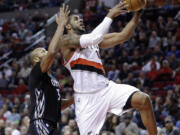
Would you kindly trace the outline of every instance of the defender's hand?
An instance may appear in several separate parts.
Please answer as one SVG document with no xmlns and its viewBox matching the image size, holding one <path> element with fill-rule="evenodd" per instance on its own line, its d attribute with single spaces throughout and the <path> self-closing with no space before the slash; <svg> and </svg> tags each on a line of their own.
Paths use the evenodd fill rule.
<svg viewBox="0 0 180 135">
<path fill-rule="evenodd" d="M 126 10 L 122 10 L 128 8 L 129 5 L 128 5 L 126 1 L 122 1 L 124 2 L 121 2 L 111 9 L 110 10 L 108 14 L 107 13 L 107 17 L 113 18 L 112 19 L 116 17 L 120 14 L 122 13 L 126 13 L 130 11 Z"/>
<path fill-rule="evenodd" d="M 60 9 L 60 14 L 56 16 L 56 22 L 58 25 L 61 24 L 66 25 L 69 17 L 70 12 L 69 7 L 68 5 L 63 4 L 63 5 Z"/>
</svg>

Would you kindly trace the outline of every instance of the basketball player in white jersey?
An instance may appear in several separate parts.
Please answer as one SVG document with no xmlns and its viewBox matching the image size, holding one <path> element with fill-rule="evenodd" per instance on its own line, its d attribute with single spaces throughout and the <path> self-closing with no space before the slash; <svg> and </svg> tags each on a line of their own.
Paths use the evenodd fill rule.
<svg viewBox="0 0 180 135">
<path fill-rule="evenodd" d="M 64 60 L 64 65 L 69 71 L 74 81 L 74 91 L 76 120 L 79 128 L 81 135 L 98 135 L 104 123 L 108 111 L 117 115 L 121 115 L 126 112 L 133 108 L 139 110 L 144 124 L 148 131 L 148 135 L 157 135 L 157 131 L 155 119 L 150 99 L 148 95 L 142 92 L 138 89 L 132 86 L 123 84 L 117 84 L 113 81 L 109 81 L 105 76 L 105 72 L 99 55 L 99 48 L 108 48 L 113 47 L 118 44 L 122 43 L 128 40 L 131 36 L 141 15 L 140 13 L 136 13 L 131 20 L 120 33 L 113 33 L 107 34 L 109 28 L 111 24 L 113 19 L 121 13 L 126 12 L 122 9 L 127 8 L 128 4 L 124 2 L 119 4 L 112 8 L 104 19 L 91 33 L 87 34 L 82 34 L 85 30 L 82 19 L 75 15 L 71 15 L 66 26 L 67 33 L 60 42 L 62 43 L 60 47 Z"/>
</svg>

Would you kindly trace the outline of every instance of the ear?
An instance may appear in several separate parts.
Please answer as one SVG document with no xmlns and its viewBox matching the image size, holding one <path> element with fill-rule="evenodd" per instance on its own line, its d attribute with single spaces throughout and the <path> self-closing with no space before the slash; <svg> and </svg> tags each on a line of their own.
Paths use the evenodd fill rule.
<svg viewBox="0 0 180 135">
<path fill-rule="evenodd" d="M 34 63 L 36 63 L 40 61 L 40 58 L 36 56 L 35 56 L 33 60 Z"/>
<path fill-rule="evenodd" d="M 68 24 L 64 27 L 66 27 L 66 30 L 71 30 L 71 26 L 72 25 Z"/>
</svg>

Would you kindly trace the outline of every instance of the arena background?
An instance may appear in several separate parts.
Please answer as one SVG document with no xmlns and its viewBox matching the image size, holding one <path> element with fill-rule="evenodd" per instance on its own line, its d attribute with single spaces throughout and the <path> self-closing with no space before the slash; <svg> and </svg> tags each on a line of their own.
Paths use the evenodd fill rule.
<svg viewBox="0 0 180 135">
<path fill-rule="evenodd" d="M 103 49 L 100 51 L 107 77 L 115 82 L 120 83 L 130 84 L 137 87 L 151 96 L 158 128 L 158 134 L 163 135 L 180 135 L 180 47 L 180 0 L 166 0 L 166 4 L 163 6 L 150 5 L 144 12 L 134 34 L 128 42 L 109 49 Z M 28 75 L 31 71 L 31 67 L 28 54 L 31 50 L 37 47 L 47 47 L 57 27 L 54 16 L 59 10 L 60 5 L 65 1 L 49 0 L 1 0 L 0 3 L 0 135 L 29 135 L 28 131 L 29 123 L 29 92 L 27 88 L 27 83 Z M 64 2 L 71 6 L 71 12 L 79 15 L 83 17 L 87 32 L 90 32 L 105 16 L 109 8 L 117 4 L 120 0 L 68 0 Z M 142 123 L 139 113 L 137 111 L 133 111 L 120 117 L 108 113 L 106 121 L 100 135 L 148 135 Z M 61 65 L 61 55 L 58 54 L 51 69 L 56 72 L 60 80 L 63 97 L 68 98 L 73 94 L 72 89 L 73 81 L 66 69 Z M 78 129 L 75 120 L 74 107 L 73 105 L 61 113 L 61 125 L 58 127 L 62 135 L 79 135 Z M 122 30 L 124 26 L 130 19 L 133 13 L 130 13 L 121 15 L 115 19 L 109 32 L 118 32 Z M 126 121 L 130 121 L 130 126 L 124 126 Z"/>
</svg>

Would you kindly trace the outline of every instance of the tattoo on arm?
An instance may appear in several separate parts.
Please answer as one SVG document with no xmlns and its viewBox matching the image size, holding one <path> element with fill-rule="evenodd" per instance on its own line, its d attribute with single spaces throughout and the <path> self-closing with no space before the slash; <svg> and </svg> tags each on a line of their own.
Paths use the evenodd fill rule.
<svg viewBox="0 0 180 135">
<path fill-rule="evenodd" d="M 65 35 L 63 39 L 64 45 L 65 46 L 69 48 L 80 48 L 80 41 L 79 43 L 80 36 L 76 35 Z"/>
</svg>

